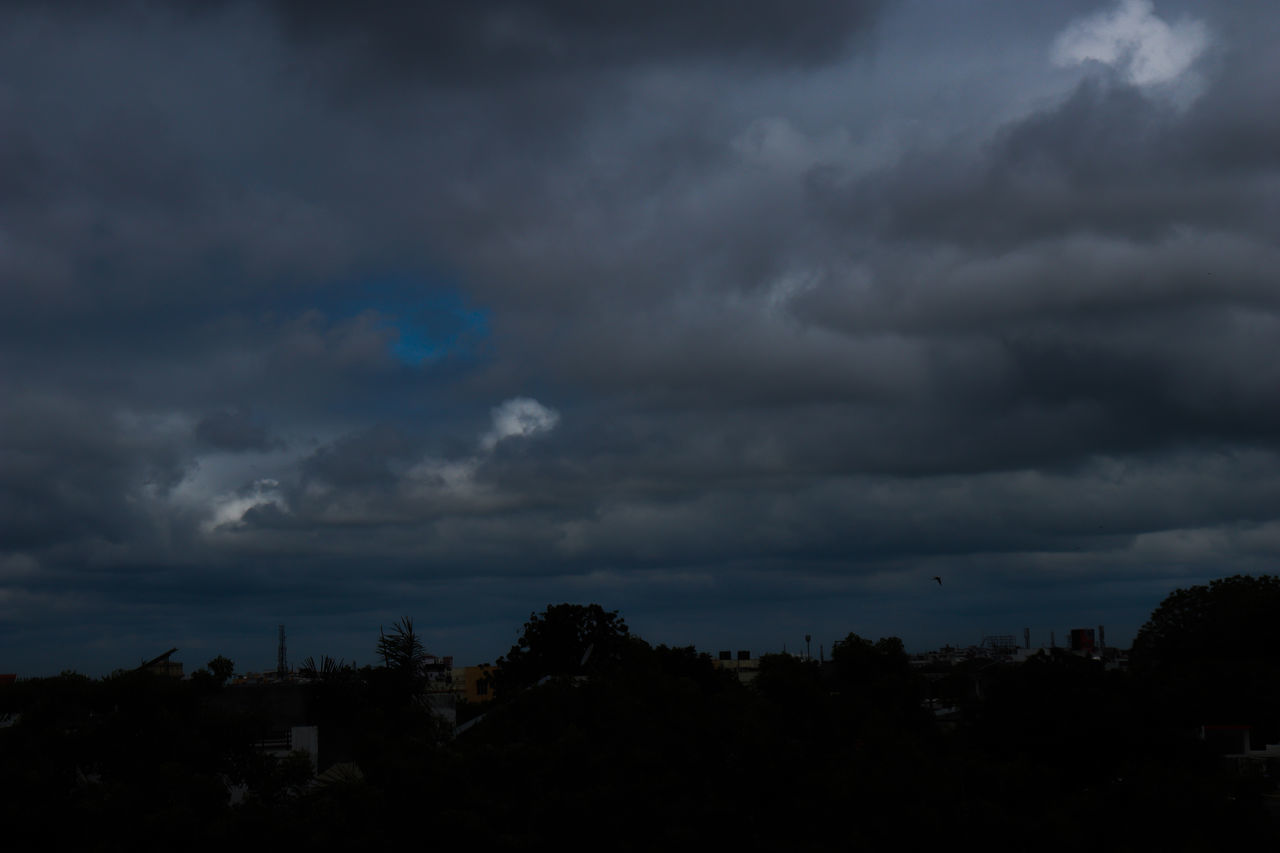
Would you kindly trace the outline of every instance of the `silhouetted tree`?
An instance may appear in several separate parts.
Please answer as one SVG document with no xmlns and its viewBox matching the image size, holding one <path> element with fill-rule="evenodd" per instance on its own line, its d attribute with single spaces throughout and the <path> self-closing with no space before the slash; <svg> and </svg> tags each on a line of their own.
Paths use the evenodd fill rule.
<svg viewBox="0 0 1280 853">
<path fill-rule="evenodd" d="M 498 698 L 509 698 L 512 693 L 533 684 L 543 677 L 595 673 L 610 669 L 626 656 L 630 641 L 629 629 L 617 611 L 606 611 L 599 604 L 582 605 L 564 603 L 550 606 L 541 614 L 533 613 L 523 627 L 523 632 L 506 656 L 499 658 L 493 680 Z"/>
<path fill-rule="evenodd" d="M 389 633 L 380 629 L 380 636 L 377 646 L 377 653 L 382 659 L 386 668 L 395 672 L 411 682 L 417 682 L 424 676 L 427 653 L 419 635 L 415 632 L 412 619 L 408 617 L 403 617 L 395 623 Z"/>
<path fill-rule="evenodd" d="M 1189 726 L 1210 723 L 1249 724 L 1260 728 L 1261 739 L 1274 740 L 1280 733 L 1280 634 L 1275 627 L 1276 614 L 1280 612 L 1280 577 L 1237 575 L 1173 592 L 1161 602 L 1137 636 L 1131 653 L 1132 667 L 1146 690 L 1158 698 L 1173 720 Z"/>
<path fill-rule="evenodd" d="M 354 667 L 347 663 L 342 659 L 335 659 L 328 655 L 323 655 L 318 662 L 313 656 L 308 656 L 299 667 L 299 674 L 308 678 L 326 680 L 341 677 L 348 677 L 354 674 Z"/>
<path fill-rule="evenodd" d="M 218 685 L 224 684 L 233 676 L 235 666 L 233 661 L 220 654 L 207 663 L 206 667 Z"/>
<path fill-rule="evenodd" d="M 874 716 L 880 721 L 903 725 L 921 722 L 926 716 L 920 707 L 925 694 L 923 682 L 912 669 L 902 642 L 898 637 L 882 638 L 874 643 L 853 633 L 833 645 L 831 657 L 832 661 L 833 687 L 839 694 L 839 705 L 856 720 Z"/>
<path fill-rule="evenodd" d="M 1276 613 L 1280 613 L 1280 577 L 1268 575 L 1256 576 L 1237 575 L 1184 589 L 1177 589 L 1163 600 L 1140 630 L 1133 645 L 1132 658 L 1136 666 L 1155 665 L 1192 656 L 1223 658 L 1262 654 L 1267 657 L 1280 658 L 1280 633 L 1275 628 Z"/>
</svg>

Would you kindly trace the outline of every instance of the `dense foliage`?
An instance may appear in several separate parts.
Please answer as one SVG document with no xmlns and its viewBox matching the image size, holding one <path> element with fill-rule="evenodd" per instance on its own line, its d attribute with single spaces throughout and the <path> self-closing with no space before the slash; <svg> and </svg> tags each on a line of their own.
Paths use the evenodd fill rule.
<svg viewBox="0 0 1280 853">
<path fill-rule="evenodd" d="M 1172 592 L 1158 607 L 1136 637 L 1132 652 L 1135 675 L 1186 724 L 1247 724 L 1258 728 L 1257 736 L 1268 742 L 1280 741 L 1280 633 L 1277 629 L 1277 616 L 1280 612 L 1280 576 L 1235 576 Z"/>
<path fill-rule="evenodd" d="M 498 698 L 507 699 L 547 677 L 606 673 L 622 661 L 631 647 L 629 629 L 617 611 L 607 611 L 598 604 L 582 605 L 565 603 L 548 606 L 544 612 L 531 614 L 517 642 L 504 657 L 500 658 L 493 680 Z"/>
<path fill-rule="evenodd" d="M 1276 631 L 1276 617 L 1280 610 L 1280 577 L 1268 575 L 1256 576 L 1237 575 L 1212 581 L 1208 584 L 1176 590 L 1164 599 L 1141 629 L 1134 642 L 1133 655 L 1136 663 L 1158 665 L 1194 658 L 1224 660 L 1245 657 L 1264 659 L 1280 659 L 1280 631 Z"/>
<path fill-rule="evenodd" d="M 308 662 L 307 716 L 321 731 L 319 777 L 300 755 L 275 760 L 254 747 L 268 723 L 226 679 L 226 659 L 212 660 L 206 674 L 183 682 L 134 672 L 96 681 L 73 675 L 19 682 L 0 694 L 0 712 L 20 713 L 17 723 L 0 731 L 0 809 L 13 849 L 214 848 L 241 840 L 325 849 L 383 844 L 414 836 L 471 849 L 683 849 L 699 846 L 749 849 L 888 850 L 952 847 L 957 839 L 974 838 L 1015 849 L 1172 850 L 1228 849 L 1277 839 L 1265 807 L 1269 778 L 1236 774 L 1201 743 L 1152 667 L 1135 676 L 1061 651 L 1015 666 L 980 661 L 932 669 L 911 661 L 896 638 L 867 639 L 851 634 L 837 643 L 827 664 L 788 655 L 766 655 L 749 685 L 692 648 L 654 647 L 630 634 L 621 617 L 598 606 L 557 605 L 531 617 L 504 663 L 509 679 L 475 725 L 456 738 L 403 685 L 423 652 L 408 619 L 378 637 L 384 666 L 357 670 L 330 659 Z M 1187 611 L 1181 591 L 1152 616 Z M 1245 704 L 1240 713 L 1263 713 L 1268 706 Z M 949 709 L 944 723 L 929 709 Z M 1199 630 L 1189 616 L 1180 629 Z"/>
</svg>

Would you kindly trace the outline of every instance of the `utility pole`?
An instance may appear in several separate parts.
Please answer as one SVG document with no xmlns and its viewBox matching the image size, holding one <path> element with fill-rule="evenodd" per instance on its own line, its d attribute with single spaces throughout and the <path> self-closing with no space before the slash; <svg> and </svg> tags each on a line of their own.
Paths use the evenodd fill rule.
<svg viewBox="0 0 1280 853">
<path fill-rule="evenodd" d="M 285 626 L 281 623 L 278 627 L 277 675 L 279 680 L 284 680 L 288 673 Z"/>
</svg>

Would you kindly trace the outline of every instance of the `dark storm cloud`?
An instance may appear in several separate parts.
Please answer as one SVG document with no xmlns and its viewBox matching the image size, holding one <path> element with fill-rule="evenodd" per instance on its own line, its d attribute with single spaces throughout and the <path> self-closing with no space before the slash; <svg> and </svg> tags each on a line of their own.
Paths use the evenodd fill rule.
<svg viewBox="0 0 1280 853">
<path fill-rule="evenodd" d="M 212 413 L 204 418 L 196 425 L 195 435 L 198 440 L 214 448 L 233 451 L 242 450 L 269 450 L 277 443 L 269 438 L 265 425 L 255 419 L 248 410 L 238 410 Z"/>
<path fill-rule="evenodd" d="M 453 83 L 470 78 L 500 78 L 508 75 L 545 71 L 569 72 L 641 62 L 683 61 L 700 63 L 721 60 L 806 66 L 838 58 L 852 37 L 870 26 L 887 3 L 882 0 L 804 0 L 792 3 L 719 1 L 690 3 L 662 0 L 641 5 L 592 3 L 579 0 L 514 0 L 474 3 L 430 2 L 410 5 L 387 1 L 352 6 L 346 3 L 278 0 L 269 4 L 291 35 L 303 41 L 348 49 L 363 55 L 363 61 L 395 75 L 419 72 Z"/>
<path fill-rule="evenodd" d="M 0 5 L 0 245 L 1 614 L 33 630 L 42 613 L 73 613 L 105 639 L 126 619 L 149 648 L 163 631 L 230 638 L 215 613 L 225 601 L 265 623 L 268 651 L 277 619 L 310 619 L 346 638 L 417 603 L 476 657 L 503 651 L 466 631 L 565 597 L 603 600 L 654 624 L 713 626 L 716 638 L 770 624 L 803 625 L 809 611 L 836 635 L 895 616 L 879 630 L 943 640 L 1027 608 L 1047 620 L 1119 613 L 1135 624 L 1176 579 L 1264 565 L 1280 547 L 1275 436 L 1280 427 L 1276 225 L 1275 10 L 1271 5 L 1036 7 L 989 0 L 963 12 L 927 3 L 455 4 L 219 3 L 177 10 L 143 2 L 107 13 L 92 4 Z M 1162 78 L 1136 75 L 1130 53 L 1054 65 L 1056 39 L 1083 16 L 1128 8 Z M 935 573 L 947 576 L 948 604 L 921 598 Z"/>
<path fill-rule="evenodd" d="M 1210 106 L 1211 96 L 1185 111 L 1126 85 L 1102 78 L 1084 81 L 1062 105 L 1001 130 L 975 168 L 971 160 L 944 152 L 914 152 L 894 174 L 876 177 L 844 200 L 848 210 L 872 214 L 871 222 L 890 237 L 944 240 L 970 246 L 977 244 L 1008 247 L 1071 232 L 1104 233 L 1139 240 L 1157 239 L 1180 226 L 1238 229 L 1263 227 L 1271 199 L 1267 188 L 1249 183 L 1258 173 L 1274 167 L 1261 152 L 1275 150 L 1264 142 L 1273 129 L 1253 126 L 1234 143 L 1222 135 L 1224 121 L 1241 121 L 1245 116 L 1226 117 Z"/>
<path fill-rule="evenodd" d="M 858 243 L 868 286 L 852 289 L 847 278 L 828 276 L 793 303 L 801 319 L 854 335 L 904 333 L 920 348 L 945 355 L 931 371 L 941 381 L 908 448 L 930 448 L 926 470 L 952 458 L 979 468 L 1053 464 L 1093 453 L 1128 452 L 1197 441 L 1272 444 L 1278 411 L 1267 384 L 1275 379 L 1277 303 L 1273 168 L 1253 145 L 1272 131 L 1244 91 L 1270 57 L 1231 54 L 1190 106 L 1102 73 L 1085 80 L 1061 103 L 1001 127 L 978 149 L 962 145 L 909 151 L 894 169 L 850 182 L 836 172 L 814 173 L 809 184 L 814 204 L 838 222 L 878 237 L 874 244 Z M 972 371 L 946 364 L 966 351 Z M 1240 158 L 1222 155 L 1237 137 Z"/>
<path fill-rule="evenodd" d="M 131 416 L 120 413 L 107 415 L 77 400 L 56 395 L 19 393 L 9 396 L 0 419 L 0 455 L 3 459 L 5 489 L 0 494 L 4 509 L 0 514 L 0 539 L 6 551 L 38 553 L 46 549 L 69 548 L 83 554 L 83 548 L 154 547 L 158 533 L 147 504 L 170 493 L 189 471 L 190 459 L 184 454 L 182 430 L 166 419 Z"/>
</svg>

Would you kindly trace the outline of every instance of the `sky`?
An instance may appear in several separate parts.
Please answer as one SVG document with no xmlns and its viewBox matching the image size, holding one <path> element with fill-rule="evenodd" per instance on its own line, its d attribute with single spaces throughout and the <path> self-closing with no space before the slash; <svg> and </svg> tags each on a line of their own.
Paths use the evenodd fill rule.
<svg viewBox="0 0 1280 853">
<path fill-rule="evenodd" d="M 1125 645 L 1169 591 L 1220 576 L 1274 571 L 1280 540 L 1280 8 L 1271 0 L 1231 2 L 930 0 L 366 2 L 0 2 L 0 671 L 36 676 L 71 669 L 98 676 L 176 647 L 189 670 L 222 653 L 244 670 L 274 668 L 278 624 L 286 625 L 291 662 L 323 655 L 372 664 L 379 628 L 409 615 L 433 651 L 471 664 L 503 655 L 530 614 L 558 602 L 601 603 L 651 643 L 766 652 L 824 646 L 848 634 L 901 637 L 914 652 L 1030 630 L 1034 646 L 1103 624 L 1109 645 Z"/>
</svg>

